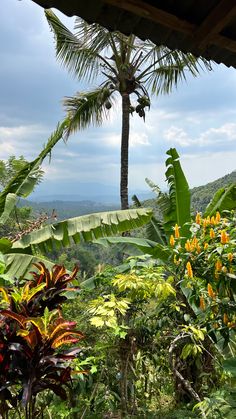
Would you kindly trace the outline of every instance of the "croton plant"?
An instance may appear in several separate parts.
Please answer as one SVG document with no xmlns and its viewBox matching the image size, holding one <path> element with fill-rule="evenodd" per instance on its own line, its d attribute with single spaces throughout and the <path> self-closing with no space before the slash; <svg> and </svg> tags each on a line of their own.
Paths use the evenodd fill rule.
<svg viewBox="0 0 236 419">
<path fill-rule="evenodd" d="M 22 285 L 0 288 L 0 412 L 0 416 L 4 418 L 11 408 L 17 407 L 19 402 L 25 409 L 27 419 L 34 416 L 33 408 L 37 394 L 45 390 L 50 390 L 62 399 L 67 399 L 67 387 L 71 381 L 72 373 L 70 361 L 76 357 L 80 350 L 76 344 L 83 338 L 83 334 L 77 330 L 75 322 L 66 320 L 62 317 L 60 307 L 61 303 L 66 300 L 66 292 L 77 289 L 71 286 L 78 270 L 77 266 L 70 276 L 63 266 L 55 265 L 51 272 L 46 268 L 44 263 L 36 264 L 37 272 L 32 272 L 32 280 L 24 281 Z"/>
</svg>

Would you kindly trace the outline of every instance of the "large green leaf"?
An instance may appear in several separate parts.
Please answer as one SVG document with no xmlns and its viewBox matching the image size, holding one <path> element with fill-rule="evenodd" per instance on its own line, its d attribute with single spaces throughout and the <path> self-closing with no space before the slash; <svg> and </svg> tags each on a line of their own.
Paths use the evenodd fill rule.
<svg viewBox="0 0 236 419">
<path fill-rule="evenodd" d="M 32 275 L 30 273 L 33 269 L 33 264 L 36 263 L 43 262 L 48 269 L 51 270 L 54 265 L 55 264 L 51 262 L 46 259 L 42 259 L 42 257 L 38 257 L 30 255 L 23 253 L 9 253 L 5 255 L 5 256 L 7 276 L 10 278 L 14 279 L 15 278 L 20 279 L 18 278 L 32 279 Z"/>
<path fill-rule="evenodd" d="M 172 234 L 172 229 L 175 224 L 178 224 L 181 228 L 181 236 L 185 236 L 185 237 L 189 235 L 189 228 L 186 223 L 190 222 L 191 218 L 190 205 L 190 190 L 179 160 L 179 156 L 175 148 L 170 148 L 167 152 L 168 157 L 166 161 L 167 170 L 166 173 L 166 179 L 168 183 L 169 189 L 169 204 L 166 208 L 166 210 L 163 215 L 164 215 L 165 229 L 168 235 Z"/>
<path fill-rule="evenodd" d="M 214 215 L 217 211 L 221 212 L 225 210 L 231 210 L 236 209 L 236 183 L 233 183 L 227 187 L 221 188 L 217 191 L 208 205 L 205 212 L 204 216 L 210 216 Z"/>
<path fill-rule="evenodd" d="M 126 246 L 132 246 L 137 248 L 144 254 L 148 254 L 157 259 L 163 262 L 167 262 L 172 254 L 171 250 L 167 247 L 161 244 L 151 240 L 143 238 L 127 237 L 112 237 L 108 238 L 102 238 L 97 240 L 96 243 L 101 244 L 105 246 L 109 246 L 111 244 L 120 244 L 125 245 L 123 248 L 124 252 L 126 250 Z"/>
<path fill-rule="evenodd" d="M 49 155 L 52 149 L 55 145 L 62 137 L 68 122 L 69 121 L 65 120 L 59 125 L 50 137 L 46 145 L 42 151 L 35 160 L 25 165 L 9 183 L 0 194 L 0 223 L 5 223 L 9 216 L 15 204 L 18 197 L 22 197 L 26 198 L 33 190 L 38 180 L 37 173 L 38 175 L 38 170 L 46 156 Z"/>
<path fill-rule="evenodd" d="M 68 246 L 73 242 L 78 243 L 82 240 L 87 241 L 91 241 L 98 238 L 113 235 L 137 228 L 148 222 L 152 215 L 152 210 L 144 208 L 142 209 L 136 209 L 105 212 L 97 213 L 73 218 L 49 225 L 46 226 L 36 231 L 34 231 L 24 236 L 13 244 L 13 249 L 30 249 L 31 247 L 39 249 L 41 253 L 51 250 L 54 246 L 58 248 Z"/>
</svg>

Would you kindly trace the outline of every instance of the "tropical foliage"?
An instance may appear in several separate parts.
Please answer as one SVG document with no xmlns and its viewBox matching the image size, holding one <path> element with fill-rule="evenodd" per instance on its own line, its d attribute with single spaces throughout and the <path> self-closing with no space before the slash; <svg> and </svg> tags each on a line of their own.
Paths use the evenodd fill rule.
<svg viewBox="0 0 236 419">
<path fill-rule="evenodd" d="M 83 334 L 75 329 L 77 323 L 64 320 L 60 312 L 60 303 L 66 299 L 66 292 L 72 289 L 67 287 L 75 278 L 77 268 L 70 277 L 62 266 L 54 266 L 50 273 L 43 264 L 36 267 L 40 272 L 33 272 L 33 279 L 29 281 L 21 281 L 19 285 L 13 283 L 10 287 L 0 287 L 0 375 L 1 379 L 0 396 L 1 401 L 0 406 L 1 417 L 6 418 L 12 409 L 19 412 L 23 410 L 26 418 L 31 419 L 44 412 L 38 412 L 37 399 L 38 394 L 49 390 L 65 401 L 68 397 L 68 388 L 70 388 L 72 376 L 72 370 L 69 362 L 76 357 L 79 352 L 78 347 L 71 346 L 83 339 Z"/>
</svg>

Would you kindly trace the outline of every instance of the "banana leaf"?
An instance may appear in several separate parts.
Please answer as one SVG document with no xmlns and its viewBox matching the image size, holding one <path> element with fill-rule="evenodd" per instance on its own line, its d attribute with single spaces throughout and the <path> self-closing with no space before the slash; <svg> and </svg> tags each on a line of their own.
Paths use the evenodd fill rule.
<svg viewBox="0 0 236 419">
<path fill-rule="evenodd" d="M 234 183 L 226 187 L 221 188 L 217 191 L 208 205 L 205 211 L 204 215 L 205 217 L 214 215 L 217 211 L 221 212 L 225 210 L 232 210 L 236 209 L 236 183 Z"/>
<path fill-rule="evenodd" d="M 139 209 L 123 210 L 97 213 L 76 217 L 45 226 L 24 236 L 13 244 L 12 248 L 13 252 L 16 250 L 22 249 L 30 251 L 30 249 L 39 250 L 42 254 L 53 249 L 54 247 L 59 248 L 69 246 L 73 243 L 77 244 L 82 240 L 86 242 L 95 240 L 99 238 L 113 235 L 140 227 L 149 221 L 152 215 L 152 209 L 141 208 Z"/>
</svg>

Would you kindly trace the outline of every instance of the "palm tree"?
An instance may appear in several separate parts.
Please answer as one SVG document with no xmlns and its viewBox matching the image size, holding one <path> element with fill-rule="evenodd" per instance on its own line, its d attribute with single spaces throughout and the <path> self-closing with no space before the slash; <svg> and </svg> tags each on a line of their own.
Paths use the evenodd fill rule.
<svg viewBox="0 0 236 419">
<path fill-rule="evenodd" d="M 128 158 L 129 148 L 130 114 L 136 111 L 139 116 L 145 119 L 145 109 L 150 107 L 150 101 L 149 92 L 156 95 L 170 93 L 173 87 L 186 78 L 189 73 L 193 76 L 197 76 L 199 70 L 204 68 L 211 69 L 210 64 L 204 59 L 197 59 L 189 53 L 185 54 L 179 51 L 172 51 L 163 46 L 157 46 L 149 41 L 142 41 L 133 35 L 127 36 L 117 32 L 111 33 L 106 29 L 96 24 L 89 25 L 80 18 L 76 18 L 75 25 L 75 34 L 68 30 L 51 10 L 46 10 L 46 17 L 55 37 L 57 59 L 79 80 L 91 81 L 103 79 L 97 88 L 93 90 L 77 94 L 73 97 L 69 97 L 64 100 L 64 104 L 69 122 L 67 136 L 76 131 L 87 127 L 91 124 L 100 125 L 107 116 L 114 100 L 121 95 L 122 103 L 121 163 L 120 176 L 120 196 L 122 209 L 128 209 Z M 135 97 L 135 102 L 131 104 L 131 98 Z"/>
</svg>

